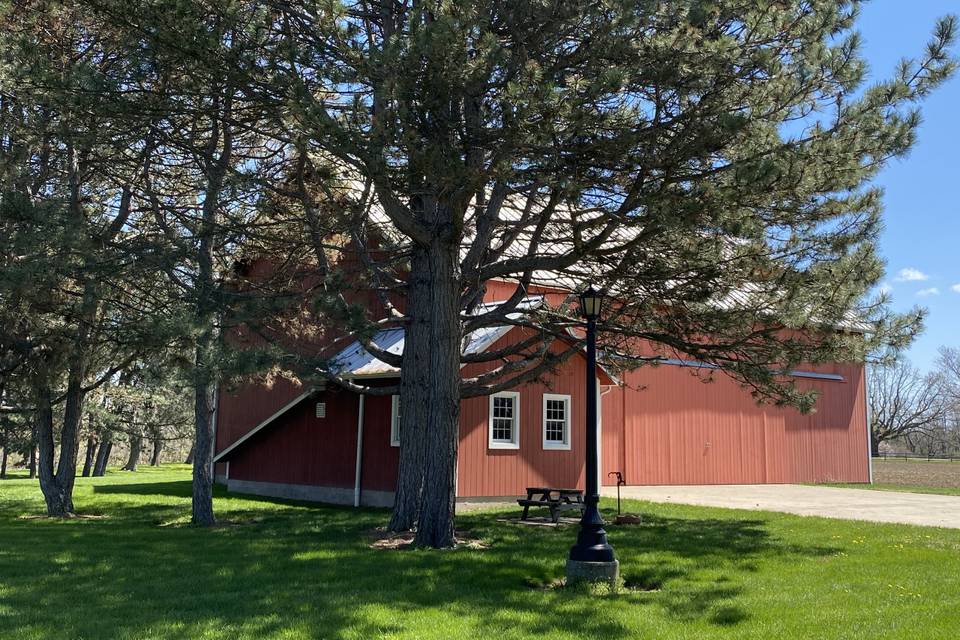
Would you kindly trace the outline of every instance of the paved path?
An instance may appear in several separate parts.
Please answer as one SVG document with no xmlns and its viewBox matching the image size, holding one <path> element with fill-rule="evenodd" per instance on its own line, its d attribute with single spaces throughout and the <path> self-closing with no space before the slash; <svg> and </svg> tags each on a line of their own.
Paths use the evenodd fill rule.
<svg viewBox="0 0 960 640">
<path fill-rule="evenodd" d="M 656 502 L 675 503 L 730 508 L 773 511 L 833 518 L 934 526 L 960 529 L 960 496 L 953 496 L 798 485 L 712 485 L 708 486 L 638 486 L 621 488 L 622 497 Z M 604 487 L 603 496 L 616 497 L 616 488 Z"/>
</svg>

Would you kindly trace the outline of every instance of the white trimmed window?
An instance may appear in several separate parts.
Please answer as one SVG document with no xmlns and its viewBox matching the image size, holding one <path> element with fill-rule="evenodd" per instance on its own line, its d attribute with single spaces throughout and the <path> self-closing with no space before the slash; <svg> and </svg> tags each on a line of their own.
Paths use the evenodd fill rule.
<svg viewBox="0 0 960 640">
<path fill-rule="evenodd" d="M 543 449 L 570 450 L 571 395 L 543 394 Z"/>
<path fill-rule="evenodd" d="M 519 449 L 519 430 L 520 394 L 516 392 L 502 392 L 491 395 L 489 401 L 489 449 Z"/>
<path fill-rule="evenodd" d="M 390 441 L 391 446 L 396 447 L 400 447 L 400 420 L 401 416 L 400 411 L 400 395 L 391 395 L 391 418 Z"/>
</svg>

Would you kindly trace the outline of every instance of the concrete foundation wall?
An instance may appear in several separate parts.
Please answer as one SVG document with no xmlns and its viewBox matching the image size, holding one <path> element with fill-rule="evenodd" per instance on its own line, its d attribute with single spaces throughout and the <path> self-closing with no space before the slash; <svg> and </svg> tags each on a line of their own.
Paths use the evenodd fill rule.
<svg viewBox="0 0 960 640">
<path fill-rule="evenodd" d="M 354 490 L 346 488 L 263 482 L 230 479 L 226 482 L 228 491 L 256 495 L 343 505 L 354 505 Z M 365 490 L 361 494 L 361 505 L 376 507 L 392 507 L 394 502 L 394 492 Z"/>
</svg>

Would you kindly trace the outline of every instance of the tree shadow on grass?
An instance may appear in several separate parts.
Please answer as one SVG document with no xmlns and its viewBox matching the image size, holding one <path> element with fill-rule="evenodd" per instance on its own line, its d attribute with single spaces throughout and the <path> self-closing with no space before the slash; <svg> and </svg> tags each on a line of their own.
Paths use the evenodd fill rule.
<svg viewBox="0 0 960 640">
<path fill-rule="evenodd" d="M 212 530 L 155 526 L 156 521 L 184 512 L 183 506 L 162 501 L 127 500 L 124 496 L 189 498 L 189 482 L 96 485 L 97 507 L 113 514 L 109 520 L 81 524 L 0 519 L 0 573 L 5 587 L 0 604 L 7 613 L 0 622 L 0 636 L 135 637 L 181 638 L 204 634 L 265 638 L 282 634 L 293 637 L 370 638 L 392 633 L 423 637 L 573 634 L 579 636 L 618 638 L 635 634 L 622 614 L 633 607 L 654 607 L 669 619 L 733 628 L 750 618 L 736 601 L 760 558 L 818 556 L 833 552 L 829 548 L 788 545 L 770 536 L 762 520 L 666 518 L 647 515 L 642 526 L 611 527 L 610 535 L 633 591 L 594 599 L 568 589 L 530 588 L 557 582 L 576 528 L 531 528 L 497 522 L 499 514 L 473 513 L 458 518 L 460 527 L 490 543 L 489 550 L 407 551 L 369 549 L 366 531 L 386 521 L 386 510 L 337 508 L 279 501 L 254 496 L 222 495 L 216 506 L 226 519 L 250 512 L 262 517 L 246 526 Z M 701 576 L 705 564 L 733 577 Z"/>
</svg>

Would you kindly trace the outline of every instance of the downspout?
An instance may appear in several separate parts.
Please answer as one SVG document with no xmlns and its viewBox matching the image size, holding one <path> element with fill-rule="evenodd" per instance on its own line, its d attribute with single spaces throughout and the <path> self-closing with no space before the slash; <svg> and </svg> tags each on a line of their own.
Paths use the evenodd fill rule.
<svg viewBox="0 0 960 640">
<path fill-rule="evenodd" d="M 357 433 L 356 458 L 355 478 L 354 499 L 354 507 L 359 507 L 361 498 L 361 482 L 362 460 L 362 451 L 364 423 L 365 395 L 361 393 L 359 397 Z"/>
<path fill-rule="evenodd" d="M 603 396 L 610 392 L 613 387 L 608 385 L 600 385 L 599 378 L 597 379 L 598 391 L 597 397 L 598 435 L 597 441 L 599 461 L 597 473 L 598 473 L 598 487 L 602 489 L 604 476 L 603 469 L 602 447 L 603 427 L 603 417 L 602 406 Z"/>
<path fill-rule="evenodd" d="M 219 400 L 219 382 L 214 389 L 213 400 L 213 411 L 211 417 L 214 429 L 212 448 L 210 476 L 213 480 L 213 483 L 216 484 L 216 464 L 215 460 L 216 456 L 216 448 L 218 428 Z"/>
<path fill-rule="evenodd" d="M 864 362 L 864 374 L 863 378 L 864 390 L 865 415 L 866 429 L 868 468 L 868 481 L 871 486 L 874 482 L 872 455 L 871 420 L 871 414 L 869 398 L 870 391 L 868 369 L 868 365 Z"/>
</svg>

